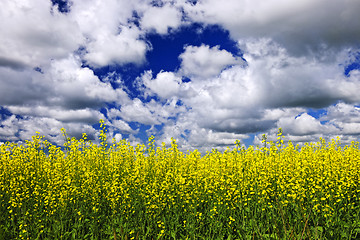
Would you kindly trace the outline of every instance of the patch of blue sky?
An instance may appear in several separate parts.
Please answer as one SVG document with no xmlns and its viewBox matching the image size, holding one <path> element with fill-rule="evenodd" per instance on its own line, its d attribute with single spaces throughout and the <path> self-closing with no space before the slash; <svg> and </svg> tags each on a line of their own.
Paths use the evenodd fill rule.
<svg viewBox="0 0 360 240">
<path fill-rule="evenodd" d="M 66 13 L 70 12 L 71 8 L 71 2 L 70 2 L 67 0 L 51 0 L 52 4 L 58 8 L 59 12 Z"/>
<path fill-rule="evenodd" d="M 3 120 L 4 120 L 11 116 L 12 114 L 7 108 L 0 106 L 0 119 Z"/>
<path fill-rule="evenodd" d="M 252 133 L 248 134 L 249 137 L 240 142 L 242 146 L 243 143 L 246 147 L 247 147 L 251 146 L 251 144 L 252 146 L 256 135 L 257 134 Z"/>
<path fill-rule="evenodd" d="M 355 70 L 359 70 L 360 68 L 360 52 L 359 52 L 352 63 L 350 63 L 347 67 L 346 65 L 344 73 L 348 78 L 350 75 L 351 71 Z"/>
<path fill-rule="evenodd" d="M 313 109 L 311 108 L 307 110 L 307 114 L 317 119 L 318 119 L 322 116 L 326 115 L 327 112 L 326 109 Z"/>
</svg>

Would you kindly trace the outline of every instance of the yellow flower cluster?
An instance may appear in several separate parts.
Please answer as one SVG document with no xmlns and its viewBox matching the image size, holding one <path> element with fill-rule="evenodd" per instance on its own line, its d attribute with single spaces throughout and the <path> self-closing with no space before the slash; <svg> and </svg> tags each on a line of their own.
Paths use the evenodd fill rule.
<svg viewBox="0 0 360 240">
<path fill-rule="evenodd" d="M 356 236 L 359 227 L 360 197 L 360 154 L 358 142 L 342 148 L 338 139 L 327 143 L 322 138 L 318 143 L 308 144 L 301 148 L 290 143 L 284 145 L 281 130 L 277 143 L 264 141 L 264 147 L 240 147 L 239 141 L 234 149 L 221 152 L 214 150 L 203 156 L 197 151 L 185 153 L 179 151 L 175 139 L 168 149 L 164 144 L 156 149 L 153 137 L 149 139 L 149 146 L 142 145 L 132 146 L 126 141 L 114 142 L 109 147 L 106 143 L 106 126 L 102 123 L 99 146 L 87 140 L 85 133 L 82 139 L 69 138 L 62 149 L 51 144 L 38 135 L 24 145 L 9 143 L 0 145 L 0 235 L 7 239 L 42 239 L 46 238 L 63 239 L 107 239 L 111 237 L 115 239 L 160 238 L 237 238 L 242 239 L 248 236 L 266 236 L 278 238 L 304 237 L 335 238 L 346 231 L 348 237 Z"/>
</svg>

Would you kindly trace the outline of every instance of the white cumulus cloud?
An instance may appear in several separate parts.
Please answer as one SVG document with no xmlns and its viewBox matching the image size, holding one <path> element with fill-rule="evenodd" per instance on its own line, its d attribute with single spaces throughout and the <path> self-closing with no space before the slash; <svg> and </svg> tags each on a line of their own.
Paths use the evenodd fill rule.
<svg viewBox="0 0 360 240">
<path fill-rule="evenodd" d="M 150 7 L 144 11 L 141 21 L 141 27 L 147 30 L 155 30 L 157 33 L 162 34 L 166 34 L 170 28 L 174 28 L 174 29 L 180 26 L 181 22 L 182 15 L 180 11 L 173 6 L 169 4 L 165 4 L 164 6 L 160 7 Z"/>
<path fill-rule="evenodd" d="M 195 5 L 190 3 L 181 3 L 190 18 L 194 20 L 210 24 L 219 24 L 230 31 L 231 36 L 235 39 L 268 37 L 284 45 L 290 53 L 298 55 L 306 55 L 312 52 L 319 54 L 325 50 L 332 51 L 337 48 L 341 48 L 345 45 L 350 46 L 356 46 L 360 37 L 360 16 L 358 13 L 360 9 L 360 3 L 355 0 L 348 0 L 340 2 L 336 0 L 318 0 L 314 1 L 308 0 L 299 1 L 273 0 L 264 1 L 260 0 L 249 1 L 245 0 L 229 0 L 225 2 L 214 0 L 206 0 L 202 1 L 198 1 Z"/>
<path fill-rule="evenodd" d="M 182 60 L 181 67 L 181 71 L 185 76 L 199 78 L 207 78 L 217 76 L 222 70 L 228 66 L 241 62 L 241 60 L 237 60 L 231 53 L 225 50 L 220 50 L 218 45 L 211 48 L 207 45 L 202 45 L 198 47 L 196 46 L 186 46 L 183 53 L 178 57 Z"/>
</svg>

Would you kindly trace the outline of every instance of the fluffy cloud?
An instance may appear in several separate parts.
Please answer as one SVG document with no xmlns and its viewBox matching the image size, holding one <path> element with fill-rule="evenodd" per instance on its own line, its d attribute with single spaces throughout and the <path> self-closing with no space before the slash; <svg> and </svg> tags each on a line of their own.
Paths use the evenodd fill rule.
<svg viewBox="0 0 360 240">
<path fill-rule="evenodd" d="M 161 98 L 170 98 L 174 96 L 178 95 L 181 85 L 181 78 L 176 76 L 175 75 L 174 73 L 170 72 L 162 72 L 158 73 L 155 79 L 152 79 L 152 74 L 150 70 L 143 75 L 142 80 L 144 85 L 150 90 Z"/>
<path fill-rule="evenodd" d="M 120 104 L 125 104 L 131 101 L 122 89 L 113 89 L 109 83 L 102 82 L 90 69 L 82 67 L 80 59 L 72 55 L 70 57 L 60 60 L 53 60 L 51 64 L 44 68 L 41 73 L 32 69 L 26 68 L 20 71 L 14 70 L 10 68 L 0 68 L 1 81 L 0 82 L 1 88 L 0 101 L 3 106 L 12 113 L 24 117 L 18 120 L 14 115 L 2 123 L 5 129 L 11 126 L 15 129 L 16 134 L 12 137 L 5 133 L 1 134 L 3 139 L 10 140 L 16 135 L 15 139 L 27 139 L 37 130 L 48 137 L 56 142 L 61 141 L 61 136 L 56 137 L 49 137 L 56 134 L 54 128 L 60 129 L 63 125 L 69 128 L 69 133 L 81 136 L 80 131 L 88 129 L 89 133 L 94 132 L 92 125 L 98 122 L 102 118 L 106 118 L 97 110 L 108 102 L 116 102 Z M 11 120 L 11 124 L 6 124 Z"/>
<path fill-rule="evenodd" d="M 106 2 L 99 0 L 78 0 L 72 4 L 71 8 L 71 12 L 67 15 L 76 21 L 82 33 L 87 37 L 89 41 L 95 40 L 99 37 L 104 34 L 111 34 L 115 35 L 119 33 L 119 29 L 122 25 L 127 26 L 129 20 L 133 19 L 133 11 L 137 9 L 139 1 L 135 0 L 134 1 L 118 0 L 107 0 Z"/>
<path fill-rule="evenodd" d="M 75 2 L 71 8 L 71 16 L 78 25 L 80 30 L 86 38 L 86 42 L 83 46 L 86 50 L 84 57 L 88 64 L 95 67 L 99 67 L 116 64 L 136 63 L 141 64 L 145 59 L 145 54 L 149 47 L 145 41 L 141 40 L 143 32 L 132 23 L 128 24 L 133 20 L 133 14 L 135 10 L 143 11 L 144 6 L 139 4 L 139 1 L 128 1 L 124 0 L 120 1 L 112 0 L 106 1 L 105 5 L 103 1 L 97 0 L 85 1 L 81 0 Z"/>
<path fill-rule="evenodd" d="M 145 53 L 149 48 L 145 42 L 139 39 L 140 31 L 136 27 L 132 26 L 131 28 L 125 27 L 121 27 L 121 31 L 119 34 L 115 34 L 105 33 L 99 36 L 97 36 L 96 40 L 90 42 L 87 46 L 87 52 L 83 58 L 91 65 L 95 67 L 100 67 L 108 65 L 131 63 L 135 63 L 140 64 L 145 61 Z"/>
<path fill-rule="evenodd" d="M 51 1 L 35 0 L 36 1 L 24 0 L 3 0 L 0 12 L 0 28 L 2 35 L 0 42 L 0 66 L 4 66 L 16 69 L 20 69 L 26 66 L 32 67 L 36 67 L 44 65 L 51 59 L 55 59 L 69 56 L 69 52 L 75 51 L 84 41 L 83 37 L 76 22 L 72 19 L 66 16 L 61 14 L 57 11 L 51 11 Z"/>
<path fill-rule="evenodd" d="M 0 132 L 2 139 L 9 141 L 20 141 L 29 140 L 38 132 L 52 142 L 61 145 L 64 143 L 64 138 L 60 131 L 61 128 L 65 128 L 67 132 L 68 136 L 73 137 L 81 138 L 83 133 L 87 133 L 89 139 L 96 140 L 96 130 L 91 126 L 85 123 L 77 122 L 73 122 L 65 123 L 52 118 L 42 117 L 38 117 L 26 116 L 21 118 L 17 118 L 14 114 L 1 122 L 2 126 Z"/>
<path fill-rule="evenodd" d="M 189 17 L 196 21 L 203 22 L 209 24 L 221 24 L 224 28 L 229 30 L 234 39 L 239 39 L 251 37 L 256 38 L 268 37 L 284 45 L 291 54 L 302 55 L 312 52 L 316 52 L 321 54 L 324 50 L 334 50 L 334 48 L 341 48 L 345 45 L 352 46 L 357 45 L 360 34 L 360 17 L 358 13 L 360 9 L 360 5 L 358 1 L 354 0 L 347 0 L 340 3 L 335 0 L 319 0 L 315 1 L 307 0 L 303 1 L 291 2 L 285 0 L 255 1 L 246 1 L 230 0 L 225 3 L 217 0 L 206 0 L 199 1 L 195 4 L 187 3 L 182 4 Z"/>
<path fill-rule="evenodd" d="M 27 66 L 34 67 L 41 67 L 52 59 L 66 58 L 68 54 L 79 49 L 84 49 L 84 58 L 90 66 L 99 67 L 113 64 L 136 63 L 141 64 L 145 59 L 145 54 L 149 47 L 145 41 L 141 40 L 143 32 L 133 24 L 129 24 L 133 19 L 133 13 L 138 7 L 139 13 L 147 9 L 145 4 L 139 4 L 139 1 L 121 1 L 109 0 L 105 4 L 100 0 L 84 1 L 79 0 L 73 3 L 69 13 L 63 14 L 51 5 L 51 1 L 40 0 L 30 1 L 11 1 L 5 0 L 0 11 L 1 18 L 0 27 L 3 36 L 0 40 L 0 66 L 5 66 L 17 69 Z"/>
<path fill-rule="evenodd" d="M 359 106 L 355 106 L 348 104 L 343 103 L 339 103 L 337 104 L 329 107 L 326 115 L 322 116 L 320 119 L 323 121 L 332 121 L 332 119 L 337 119 L 337 121 L 352 123 L 360 123 L 360 110 Z"/>
<path fill-rule="evenodd" d="M 120 107 L 120 110 L 114 108 L 109 110 L 109 116 L 111 119 L 115 119 L 119 117 L 128 122 L 135 122 L 147 125 L 159 125 L 168 122 L 168 119 L 176 117 L 180 113 L 186 110 L 184 106 L 177 105 L 177 101 L 175 99 L 169 100 L 163 104 L 152 99 L 150 102 L 144 103 L 140 99 L 136 98 L 131 101 L 131 102 Z"/>
<path fill-rule="evenodd" d="M 17 120 L 15 115 L 13 115 L 5 119 L 1 122 L 2 126 L 0 129 L 0 137 L 1 135 L 3 139 L 4 138 L 9 141 L 13 141 L 20 140 L 18 139 L 20 138 L 16 137 L 17 129 L 13 127 L 17 125 L 15 123 Z"/>
<path fill-rule="evenodd" d="M 116 119 L 112 120 L 112 127 L 113 127 L 117 130 L 123 133 L 128 134 L 133 134 L 137 133 L 137 131 L 132 129 L 127 122 L 124 121 L 120 119 Z M 120 136 L 121 135 L 117 136 L 120 137 Z"/>
<path fill-rule="evenodd" d="M 27 103 L 31 104 L 38 101 L 41 101 L 43 94 L 47 94 L 42 87 L 40 87 L 35 83 L 36 79 L 41 79 L 42 75 L 38 72 L 29 69 L 18 71 L 10 68 L 0 67 L 0 79 L 1 77 L 0 86 L 0 101 L 2 105 L 19 105 Z"/>
<path fill-rule="evenodd" d="M 147 8 L 146 10 L 143 14 L 141 21 L 141 27 L 148 30 L 155 30 L 157 33 L 162 34 L 166 34 L 170 28 L 176 28 L 180 26 L 181 22 L 182 15 L 180 11 L 173 6 L 169 4 L 165 4 L 164 6 L 160 7 L 155 6 Z"/>
<path fill-rule="evenodd" d="M 246 77 L 250 78 L 261 88 L 260 97 L 265 104 L 269 107 L 294 107 L 298 106 L 313 107 L 324 107 L 336 102 L 336 100 L 343 99 L 343 100 L 356 97 L 351 93 L 342 94 L 347 90 L 339 91 L 342 81 L 344 88 L 348 88 L 348 82 L 343 73 L 343 69 L 340 65 L 345 59 L 345 52 L 340 52 L 337 57 L 331 60 L 322 62 L 310 57 L 295 57 L 291 55 L 281 46 L 267 39 L 261 39 L 257 40 L 248 40 L 245 45 L 241 44 L 246 50 L 244 57 L 249 65 Z"/>
<path fill-rule="evenodd" d="M 322 116 L 320 120 L 329 122 L 327 123 L 335 126 L 340 130 L 338 134 L 351 135 L 360 135 L 360 110 L 359 106 L 356 106 L 348 104 L 343 103 L 339 103 L 337 104 L 329 107 L 326 115 Z"/>
<path fill-rule="evenodd" d="M 148 125 L 156 125 L 160 124 L 160 119 L 154 116 L 152 111 L 148 108 L 146 106 L 141 100 L 137 98 L 133 100 L 131 104 L 127 105 L 121 107 L 121 110 L 113 109 L 111 111 L 114 116 L 118 116 L 125 120 L 125 121 L 132 122 L 136 122 Z"/>
<path fill-rule="evenodd" d="M 280 118 L 277 122 L 277 127 L 270 129 L 266 132 L 269 141 L 277 141 L 277 132 L 278 128 L 282 128 L 284 133 L 285 141 L 292 141 L 293 143 L 302 145 L 307 142 L 315 142 L 319 141 L 319 138 L 323 138 L 328 141 L 340 137 L 343 144 L 349 144 L 353 141 L 359 141 L 360 129 L 360 112 L 359 107 L 341 102 L 340 102 L 324 109 L 324 113 L 318 118 L 311 116 L 307 113 L 303 112 L 297 115 L 290 115 Z M 254 144 L 262 145 L 261 140 L 261 134 L 255 136 Z"/>
<path fill-rule="evenodd" d="M 170 122 L 163 127 L 161 134 L 156 140 L 159 145 L 163 142 L 170 146 L 171 141 L 171 137 L 176 139 L 181 150 L 185 152 L 188 150 L 192 151 L 196 149 L 204 153 L 212 149 L 212 148 L 216 148 L 219 150 L 224 150 L 230 146 L 235 146 L 235 141 L 247 139 L 249 136 L 245 134 L 241 134 L 222 132 L 217 132 L 213 130 L 207 128 L 201 127 L 195 122 L 190 121 L 186 113 L 180 115 L 176 122 Z"/>
<path fill-rule="evenodd" d="M 196 46 L 186 46 L 183 53 L 178 57 L 182 60 L 181 67 L 181 71 L 184 76 L 199 78 L 208 78 L 216 76 L 225 68 L 230 65 L 233 65 L 242 61 L 237 60 L 233 55 L 225 50 L 220 50 L 218 45 L 211 48 L 206 45 L 202 45 L 198 47 Z"/>
<path fill-rule="evenodd" d="M 121 100 L 123 101 L 127 101 L 127 95 L 123 90 L 119 89 L 114 90 L 109 83 L 101 82 L 99 78 L 95 76 L 92 70 L 85 67 L 81 67 L 81 59 L 72 55 L 67 59 L 53 62 L 49 71 L 48 78 L 46 82 L 50 88 L 49 84 L 55 84 L 56 86 L 53 96 L 49 101 L 60 106 L 63 101 L 65 106 L 69 106 L 72 108 L 80 108 L 90 106 L 102 106 L 104 102 L 112 102 Z M 47 77 L 47 73 L 43 74 Z M 58 96 L 60 96 L 60 103 Z"/>
<path fill-rule="evenodd" d="M 42 117 L 46 117 L 50 118 L 55 119 L 62 122 L 79 122 L 93 124 L 97 122 L 104 117 L 100 112 L 93 109 L 79 109 L 71 110 L 63 109 L 58 107 L 38 106 L 34 106 L 30 108 L 29 106 L 9 106 L 8 109 L 13 113 L 19 115 L 33 116 Z"/>
<path fill-rule="evenodd" d="M 94 75 L 93 71 L 88 68 L 81 67 L 81 60 L 72 55 L 65 59 L 52 61 L 48 68 L 44 68 L 44 73 L 40 73 L 31 69 L 26 69 L 21 71 L 17 71 L 7 68 L 0 68 L 1 82 L 0 81 L 2 93 L 0 99 L 1 103 L 5 106 L 19 106 L 31 108 L 35 106 L 60 106 L 67 109 L 97 108 L 102 106 L 104 102 L 123 101 L 127 101 L 127 94 L 120 89 L 114 90 L 109 83 L 104 83 L 100 81 L 98 77 Z"/>
<path fill-rule="evenodd" d="M 321 124 L 320 121 L 311 116 L 306 113 L 301 114 L 301 115 L 294 117 L 281 118 L 278 122 L 278 126 L 282 128 L 287 134 L 299 136 L 310 135 L 321 132 L 325 134 L 335 130 L 335 127 Z"/>
<path fill-rule="evenodd" d="M 154 80 L 151 71 L 146 71 L 141 77 L 137 79 L 138 88 L 139 88 L 143 91 L 145 95 L 151 95 L 149 96 L 155 95 L 159 96 L 163 100 L 176 98 L 187 97 L 196 94 L 194 90 L 190 88 L 190 84 L 184 83 L 182 81 L 181 76 L 173 72 L 166 72 L 162 71 L 156 75 Z"/>
</svg>

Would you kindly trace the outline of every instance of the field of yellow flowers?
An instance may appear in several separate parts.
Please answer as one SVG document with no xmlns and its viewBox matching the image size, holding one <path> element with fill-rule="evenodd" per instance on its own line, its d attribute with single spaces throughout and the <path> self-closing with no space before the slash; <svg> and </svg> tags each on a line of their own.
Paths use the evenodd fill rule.
<svg viewBox="0 0 360 240">
<path fill-rule="evenodd" d="M 97 145 L 87 140 L 85 133 L 82 139 L 68 138 L 63 149 L 51 144 L 39 135 L 22 145 L 10 143 L 0 145 L 0 239 L 226 239 L 354 239 L 360 237 L 360 154 L 358 142 L 342 148 L 338 139 L 327 143 L 321 139 L 317 144 L 308 144 L 300 148 L 289 143 L 285 145 L 280 130 L 277 142 L 264 143 L 263 147 L 242 148 L 238 142 L 235 148 L 222 152 L 214 150 L 202 156 L 198 151 L 184 153 L 179 151 L 175 139 L 170 147 L 155 147 L 154 139 L 150 137 L 148 146 L 140 145 L 134 147 L 124 140 L 107 145 L 106 129 L 103 123 L 100 138 L 101 144 Z"/>
</svg>

